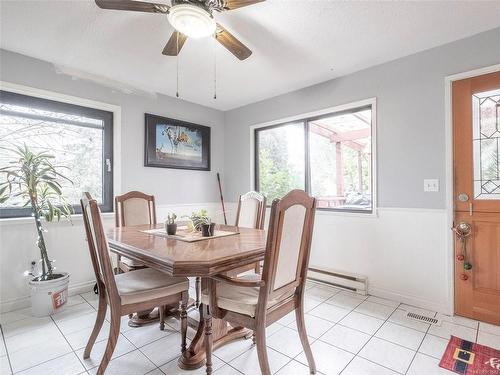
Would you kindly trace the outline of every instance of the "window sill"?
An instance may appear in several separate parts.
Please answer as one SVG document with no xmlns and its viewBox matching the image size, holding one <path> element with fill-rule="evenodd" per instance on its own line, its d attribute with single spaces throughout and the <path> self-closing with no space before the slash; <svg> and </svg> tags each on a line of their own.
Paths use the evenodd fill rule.
<svg viewBox="0 0 500 375">
<path fill-rule="evenodd" d="M 333 216 L 352 217 L 365 218 L 370 219 L 374 219 L 378 218 L 377 208 L 373 208 L 372 212 L 368 212 L 364 213 L 364 212 L 341 211 L 337 210 L 325 209 L 318 209 L 317 207 L 316 211 L 316 215 L 325 216 Z"/>
<path fill-rule="evenodd" d="M 25 225 L 33 223 L 33 217 L 18 217 L 16 218 L 4 218 L 0 219 L 0 227 L 4 226 L 17 225 Z M 75 214 L 71 216 L 71 222 L 80 222 L 84 220 L 82 214 Z M 101 214 L 103 219 L 115 218 L 114 212 L 107 212 Z M 60 223 L 69 222 L 61 217 Z M 52 222 L 55 223 L 57 222 Z"/>
<path fill-rule="evenodd" d="M 347 211 L 349 210 L 343 211 L 338 210 L 323 208 L 316 208 L 316 214 L 323 216 L 339 216 L 348 217 L 371 218 L 378 218 L 377 208 L 373 208 L 372 212 L 367 212 Z M 266 205 L 266 210 L 270 212 L 272 205 Z"/>
</svg>

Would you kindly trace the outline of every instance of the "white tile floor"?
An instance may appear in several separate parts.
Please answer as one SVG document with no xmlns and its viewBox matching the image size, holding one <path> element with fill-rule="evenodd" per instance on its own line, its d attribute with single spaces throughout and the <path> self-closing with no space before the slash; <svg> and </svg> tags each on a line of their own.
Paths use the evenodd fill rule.
<svg viewBox="0 0 500 375">
<path fill-rule="evenodd" d="M 326 375 L 387 375 L 401 374 L 414 375 L 453 374 L 437 366 L 451 334 L 500 349 L 500 327 L 464 318 L 439 315 L 443 322 L 440 327 L 406 319 L 405 313 L 409 306 L 371 296 L 367 297 L 329 287 L 321 284 L 309 283 L 306 295 L 306 325 L 319 373 Z M 28 308 L 0 315 L 1 332 L 0 351 L 0 374 L 59 374 L 63 375 L 95 374 L 105 347 L 109 324 L 105 324 L 89 360 L 83 360 L 82 355 L 96 316 L 97 296 L 91 293 L 71 297 L 65 310 L 46 318 L 32 318 Z M 184 374 L 201 375 L 205 373 L 205 367 L 191 372 L 180 370 L 177 366 L 177 359 L 180 342 L 179 323 L 171 318 L 165 331 L 160 331 L 156 324 L 140 328 L 130 328 L 127 324 L 128 317 L 123 317 L 121 332 L 115 353 L 106 373 L 132 375 L 179 375 Z M 294 314 L 290 314 L 267 329 L 268 354 L 272 372 L 281 375 L 297 375 L 309 373 L 306 359 L 297 334 Z M 260 375 L 256 351 L 250 340 L 239 340 L 215 350 L 214 375 Z M 426 311 L 434 317 L 438 314 Z"/>
</svg>

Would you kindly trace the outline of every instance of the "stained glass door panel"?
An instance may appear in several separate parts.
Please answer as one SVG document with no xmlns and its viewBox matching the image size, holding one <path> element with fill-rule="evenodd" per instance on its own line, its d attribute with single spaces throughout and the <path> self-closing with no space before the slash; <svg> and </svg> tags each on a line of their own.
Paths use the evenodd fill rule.
<svg viewBox="0 0 500 375">
<path fill-rule="evenodd" d="M 472 94 L 473 134 L 473 160 L 474 182 L 474 199 L 500 199 L 500 90 L 490 91 Z"/>
</svg>

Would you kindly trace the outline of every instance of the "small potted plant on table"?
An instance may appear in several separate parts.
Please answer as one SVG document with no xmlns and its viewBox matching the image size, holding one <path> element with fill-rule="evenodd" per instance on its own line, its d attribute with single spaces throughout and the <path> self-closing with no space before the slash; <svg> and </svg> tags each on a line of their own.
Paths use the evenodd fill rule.
<svg viewBox="0 0 500 375">
<path fill-rule="evenodd" d="M 215 225 L 208 216 L 201 218 L 201 228 L 202 236 L 205 237 L 211 237 L 214 235 L 215 231 Z"/>
<path fill-rule="evenodd" d="M 168 235 L 175 235 L 177 230 L 177 222 L 176 224 L 177 215 L 174 213 L 170 214 L 168 214 L 167 219 L 167 220 L 165 223 L 165 227 Z"/>
<path fill-rule="evenodd" d="M 62 175 L 52 163 L 54 156 L 45 151 L 37 153 L 32 151 L 25 145 L 12 150 L 15 156 L 14 160 L 10 162 L 8 166 L 0 168 L 0 174 L 3 178 L 0 183 L 0 204 L 5 203 L 9 198 L 20 197 L 24 200 L 23 207 L 29 206 L 35 223 L 37 238 L 36 244 L 40 252 L 41 273 L 35 274 L 35 264 L 32 263 L 32 270 L 25 273 L 32 277 L 29 281 L 31 292 L 32 315 L 39 317 L 49 315 L 60 308 L 66 303 L 69 280 L 69 274 L 65 272 L 56 272 L 48 253 L 44 237 L 45 230 L 42 223 L 42 217 L 46 222 L 59 221 L 63 216 L 69 220 L 72 212 L 72 206 L 67 203 L 62 193 L 61 181 L 65 180 L 71 182 L 68 178 Z"/>
<path fill-rule="evenodd" d="M 210 237 L 214 235 L 215 223 L 212 222 L 206 210 L 203 209 L 198 212 L 193 212 L 190 218 L 192 222 L 195 229 L 202 232 L 202 237 Z"/>
</svg>

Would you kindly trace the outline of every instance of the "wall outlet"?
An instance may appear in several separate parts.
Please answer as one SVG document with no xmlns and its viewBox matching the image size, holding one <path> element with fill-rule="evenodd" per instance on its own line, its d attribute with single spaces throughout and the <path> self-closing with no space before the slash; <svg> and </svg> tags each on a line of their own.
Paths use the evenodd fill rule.
<svg viewBox="0 0 500 375">
<path fill-rule="evenodd" d="M 424 179 L 424 192 L 439 192 L 439 180 L 437 179 Z"/>
</svg>

